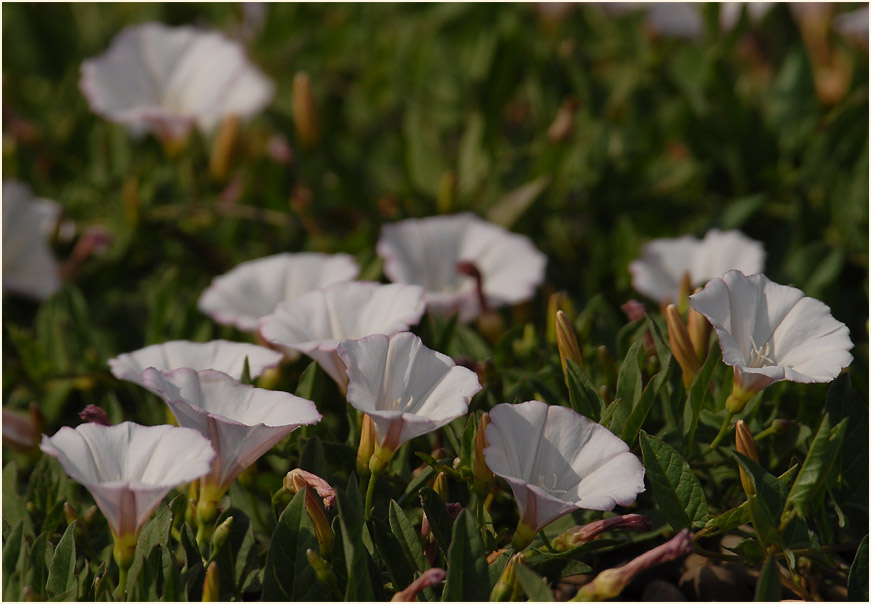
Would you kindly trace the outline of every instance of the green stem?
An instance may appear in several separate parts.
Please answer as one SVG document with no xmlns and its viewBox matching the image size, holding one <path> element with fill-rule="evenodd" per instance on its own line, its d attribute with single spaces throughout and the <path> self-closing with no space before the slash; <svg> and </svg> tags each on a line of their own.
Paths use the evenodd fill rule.
<svg viewBox="0 0 871 604">
<path fill-rule="evenodd" d="M 118 586 L 119 592 L 119 596 L 126 600 L 126 589 L 128 573 L 128 568 L 119 566 L 119 582 Z"/>
<path fill-rule="evenodd" d="M 372 507 L 372 503 L 374 492 L 374 488 L 378 475 L 375 473 L 371 473 L 370 476 L 366 494 L 365 503 L 365 519 L 367 523 L 371 519 Z"/>
<path fill-rule="evenodd" d="M 709 447 L 711 450 L 715 448 L 729 430 L 730 426 L 734 413 L 728 410 L 727 413 L 719 432 Z"/>
<path fill-rule="evenodd" d="M 542 528 L 538 533 L 548 551 L 552 553 L 557 553 L 551 545 L 550 540 L 546 536 Z"/>
</svg>

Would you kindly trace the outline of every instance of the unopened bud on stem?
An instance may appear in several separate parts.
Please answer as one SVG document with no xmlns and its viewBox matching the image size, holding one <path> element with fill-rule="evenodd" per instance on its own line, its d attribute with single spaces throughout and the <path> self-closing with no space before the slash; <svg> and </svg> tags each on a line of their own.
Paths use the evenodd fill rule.
<svg viewBox="0 0 871 604">
<path fill-rule="evenodd" d="M 583 363 L 579 349 L 578 341 L 573 327 L 565 314 L 562 310 L 557 310 L 555 317 L 556 337 L 564 379 L 568 384 L 569 378 L 568 373 L 567 360 L 570 359 L 576 363 L 579 367 L 583 368 Z"/>
<path fill-rule="evenodd" d="M 405 589 L 395 594 L 391 600 L 393 602 L 413 602 L 417 600 L 417 596 L 423 589 L 434 586 L 444 580 L 446 573 L 443 569 L 437 568 L 430 568 L 424 572 Z"/>
<path fill-rule="evenodd" d="M 668 336 L 673 355 L 678 362 L 682 369 L 683 383 L 688 390 L 694 377 L 700 368 L 699 361 L 696 354 L 686 326 L 679 314 L 677 308 L 671 304 L 666 307 L 666 315 L 668 330 Z"/>
<path fill-rule="evenodd" d="M 362 418 L 361 432 L 361 436 L 356 459 L 356 465 L 358 476 L 363 477 L 369 475 L 369 463 L 373 453 L 375 442 L 374 425 L 373 421 L 369 415 L 364 414 Z"/>
<path fill-rule="evenodd" d="M 598 520 L 588 524 L 570 529 L 556 537 L 551 544 L 554 549 L 559 552 L 569 550 L 593 539 L 604 531 L 621 528 L 631 530 L 650 530 L 652 525 L 647 517 L 637 514 L 627 514 Z"/>
<path fill-rule="evenodd" d="M 750 431 L 746 424 L 743 420 L 738 420 L 735 427 L 736 451 L 755 462 L 759 461 L 758 452 L 754 440 Z M 748 497 L 755 494 L 755 489 L 753 483 L 741 467 L 739 467 L 739 474 L 742 487 Z"/>
</svg>

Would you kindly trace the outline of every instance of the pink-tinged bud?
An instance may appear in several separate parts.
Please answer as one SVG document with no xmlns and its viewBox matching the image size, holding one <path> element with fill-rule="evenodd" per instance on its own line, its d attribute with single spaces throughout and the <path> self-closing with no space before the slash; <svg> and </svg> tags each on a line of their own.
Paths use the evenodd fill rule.
<svg viewBox="0 0 871 604">
<path fill-rule="evenodd" d="M 202 599 L 203 602 L 220 601 L 220 586 L 218 565 L 216 561 L 212 561 L 208 566 L 203 586 Z"/>
<path fill-rule="evenodd" d="M 217 181 L 222 182 L 225 180 L 234 148 L 238 137 L 239 125 L 239 121 L 238 116 L 231 115 L 223 121 L 215 138 L 212 146 L 209 164 L 209 171 L 211 176 Z"/>
<path fill-rule="evenodd" d="M 22 453 L 36 450 L 40 444 L 42 421 L 41 416 L 35 403 L 31 403 L 29 415 L 2 408 L 2 443 L 15 451 Z"/>
<path fill-rule="evenodd" d="M 393 602 L 412 602 L 416 601 L 418 594 L 425 588 L 433 587 L 445 579 L 446 573 L 443 569 L 437 568 L 430 568 L 424 572 L 405 589 L 395 594 L 391 600 Z"/>
<path fill-rule="evenodd" d="M 494 475 L 487 465 L 483 451 L 487 446 L 486 435 L 486 428 L 489 423 L 489 415 L 485 413 L 481 416 L 476 433 L 475 444 L 474 473 L 473 490 L 480 498 L 485 496 L 493 480 Z"/>
<path fill-rule="evenodd" d="M 669 304 L 666 309 L 666 315 L 668 330 L 668 336 L 673 355 L 682 368 L 684 385 L 688 390 L 691 385 L 693 379 L 700 368 L 699 361 L 696 355 L 686 326 L 674 305 Z"/>
<path fill-rule="evenodd" d="M 311 87 L 310 76 L 305 72 L 300 71 L 295 74 L 293 79 L 292 100 L 292 108 L 297 135 L 303 146 L 312 146 L 318 141 L 318 122 L 315 102 Z"/>
<path fill-rule="evenodd" d="M 105 426 L 109 426 L 112 424 L 109 420 L 107 412 L 103 409 L 93 404 L 89 404 L 79 413 L 79 417 L 85 422 L 94 423 Z"/>
<path fill-rule="evenodd" d="M 356 465 L 358 476 L 363 477 L 369 475 L 369 465 L 374 449 L 375 442 L 374 425 L 373 421 L 369 415 L 364 414 L 362 420 L 360 441 L 357 454 Z"/>
<path fill-rule="evenodd" d="M 688 316 L 687 327 L 690 339 L 692 343 L 693 349 L 700 364 L 703 363 L 707 355 L 710 336 L 712 330 L 712 326 L 705 316 L 698 312 L 691 306 L 688 308 Z M 695 293 L 701 292 L 701 288 L 696 288 Z"/>
<path fill-rule="evenodd" d="M 294 158 L 293 152 L 286 138 L 277 134 L 271 136 L 267 143 L 267 156 L 276 163 L 288 165 L 292 163 Z"/>
<path fill-rule="evenodd" d="M 285 490 L 294 494 L 299 490 L 307 486 L 313 488 L 322 499 L 325 508 L 329 510 L 333 508 L 336 497 L 335 489 L 328 482 L 316 475 L 301 469 L 293 469 L 285 477 L 283 482 Z"/>
<path fill-rule="evenodd" d="M 637 514 L 628 514 L 599 520 L 569 530 L 556 537 L 551 544 L 556 551 L 566 551 L 594 539 L 601 533 L 607 530 L 618 529 L 623 529 L 643 531 L 652 529 L 652 524 L 647 517 Z"/>
<path fill-rule="evenodd" d="M 603 571 L 596 576 L 593 581 L 583 586 L 571 601 L 601 601 L 617 597 L 631 580 L 642 571 L 653 566 L 674 560 L 692 551 L 692 535 L 685 529 L 669 541 L 643 554 L 621 567 Z"/>
<path fill-rule="evenodd" d="M 518 553 L 511 556 L 508 561 L 492 591 L 491 590 L 490 601 L 509 601 L 515 588 L 517 582 L 516 575 L 516 565 L 524 562 L 525 558 L 522 553 Z"/>
<path fill-rule="evenodd" d="M 81 235 L 69 256 L 63 263 L 59 270 L 64 280 L 70 280 L 74 278 L 85 261 L 92 255 L 100 255 L 106 252 L 114 241 L 110 232 L 102 226 L 95 225 L 86 228 Z"/>
<path fill-rule="evenodd" d="M 583 363 L 579 349 L 578 341 L 573 327 L 563 311 L 559 310 L 555 314 L 556 337 L 564 379 L 568 384 L 569 379 L 567 363 L 569 359 L 575 362 L 579 367 L 583 367 Z"/>
<path fill-rule="evenodd" d="M 736 451 L 758 463 L 759 460 L 757 448 L 749 429 L 743 420 L 738 420 L 735 427 Z M 755 489 L 753 483 L 741 467 L 739 465 L 739 475 L 742 487 L 748 497 L 755 494 Z"/>
<path fill-rule="evenodd" d="M 639 320 L 643 318 L 645 314 L 645 309 L 644 304 L 634 299 L 630 299 L 620 307 L 631 323 L 632 322 Z"/>
</svg>

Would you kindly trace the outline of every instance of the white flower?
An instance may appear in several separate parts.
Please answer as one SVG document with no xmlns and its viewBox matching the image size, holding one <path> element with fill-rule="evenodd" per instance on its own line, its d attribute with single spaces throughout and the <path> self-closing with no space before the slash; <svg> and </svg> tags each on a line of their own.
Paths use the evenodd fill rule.
<svg viewBox="0 0 871 604">
<path fill-rule="evenodd" d="M 151 366 L 161 371 L 185 368 L 197 370 L 213 369 L 227 374 L 236 379 L 241 379 L 246 358 L 249 365 L 250 378 L 256 378 L 268 369 L 279 365 L 283 357 L 282 353 L 257 345 L 220 340 L 201 343 L 182 340 L 177 340 L 149 346 L 129 353 L 125 353 L 108 360 L 111 371 L 115 377 L 144 386 L 143 372 Z"/>
<path fill-rule="evenodd" d="M 114 38 L 108 50 L 82 64 L 80 86 L 93 111 L 110 120 L 124 125 L 135 135 L 150 130 L 167 142 L 184 139 L 195 124 L 202 132 L 210 133 L 223 118 L 232 115 L 247 118 L 263 109 L 273 97 L 274 87 L 270 80 L 248 61 L 241 45 L 216 32 L 209 32 L 190 27 L 171 27 L 158 23 L 147 23 L 126 28 Z"/>
<path fill-rule="evenodd" d="M 36 198 L 27 186 L 17 181 L 4 181 L 2 185 L 2 248 L 3 263 L 2 274 L 3 290 L 17 293 L 38 300 L 48 298 L 59 290 L 62 284 L 58 263 L 51 251 L 48 240 L 57 225 L 61 212 L 60 206 L 53 201 Z"/>
<path fill-rule="evenodd" d="M 201 295 L 198 302 L 199 309 L 219 323 L 235 326 L 242 331 L 256 331 L 258 320 L 272 312 L 279 303 L 297 298 L 310 291 L 335 283 L 353 280 L 359 274 L 360 268 L 352 257 L 346 254 L 284 253 L 242 263 L 223 275 L 214 278 L 211 284 Z"/>
<path fill-rule="evenodd" d="M 629 268 L 632 275 L 632 284 L 635 289 L 662 304 L 679 302 L 681 281 L 688 272 L 691 287 L 699 286 L 714 278 L 721 277 L 727 270 L 736 269 L 749 273 L 761 272 L 764 264 L 765 254 L 762 244 L 745 236 L 739 231 L 722 231 L 711 228 L 702 240 L 687 236 L 671 239 L 659 239 L 648 242 L 643 248 L 641 258 L 630 263 Z"/>
<path fill-rule="evenodd" d="M 866 5 L 856 10 L 841 13 L 834 17 L 832 21 L 832 26 L 834 30 L 844 36 L 854 40 L 867 48 L 869 39 L 869 7 Z"/>
<path fill-rule="evenodd" d="M 720 4 L 720 28 L 725 31 L 733 29 L 737 24 L 740 18 L 742 10 L 746 7 L 749 19 L 753 23 L 758 25 L 762 20 L 774 6 L 775 2 L 725 2 Z"/>
<path fill-rule="evenodd" d="M 384 272 L 391 281 L 421 285 L 426 291 L 426 307 L 446 314 L 459 313 L 460 320 L 466 322 L 478 316 L 482 309 L 475 279 L 457 268 L 459 263 L 469 263 L 480 273 L 483 298 L 490 307 L 520 303 L 531 298 L 544 279 L 546 258 L 527 237 L 509 232 L 470 213 L 410 220 L 384 225 L 376 250 L 384 262 Z"/>
<path fill-rule="evenodd" d="M 547 405 L 537 400 L 518 404 L 498 404 L 490 412 L 486 434 L 488 445 L 484 452 L 488 467 L 508 482 L 514 494 L 520 513 L 518 529 L 520 545 L 549 523 L 576 509 L 611 510 L 616 504 L 628 505 L 634 502 L 637 494 L 644 491 L 643 480 L 644 472 L 641 462 L 629 450 L 627 444 L 604 427 L 565 407 Z"/>
<path fill-rule="evenodd" d="M 271 314 L 260 320 L 260 333 L 265 340 L 285 351 L 299 351 L 311 357 L 344 389 L 348 382 L 345 365 L 336 351 L 341 340 L 352 340 L 375 334 L 391 335 L 407 329 L 419 321 L 425 309 L 422 289 L 417 286 L 398 284 L 383 285 L 371 282 L 346 282 L 332 285 L 306 294 L 292 301 L 280 303 Z"/>
<path fill-rule="evenodd" d="M 161 372 L 154 368 L 147 368 L 143 375 L 144 384 L 159 394 L 170 407 L 180 425 L 194 429 L 210 439 L 217 453 L 211 473 L 203 481 L 211 490 L 216 503 L 235 478 L 285 436 L 300 426 L 318 423 L 322 419 L 313 402 L 284 392 L 266 390 L 243 384 L 221 372 L 212 370 L 197 371 L 187 368 Z"/>
<path fill-rule="evenodd" d="M 106 426 L 93 423 L 83 424 L 74 429 L 67 427 L 62 428 L 51 438 L 43 434 L 41 448 L 44 452 L 57 458 L 67 473 L 90 491 L 116 537 L 136 535 L 154 509 L 173 487 L 192 481 L 209 472 L 215 453 L 208 440 L 193 430 L 165 425 L 148 427 L 129 422 Z"/>
<path fill-rule="evenodd" d="M 389 336 L 379 334 L 356 340 L 341 342 L 337 352 L 347 367 L 348 381 L 347 399 L 352 406 L 371 417 L 374 423 L 378 446 L 392 452 L 409 440 L 432 431 L 467 413 L 470 400 L 481 388 L 475 373 L 463 367 L 456 366 L 450 357 L 425 347 L 417 336 L 409 332 L 402 332 Z"/>
<path fill-rule="evenodd" d="M 697 5 L 689 2 L 662 2 L 660 3 L 650 3 L 647 9 L 646 20 L 653 30 L 660 34 L 669 36 L 680 37 L 692 40 L 697 40 L 701 37 L 703 30 L 702 16 Z"/>
<path fill-rule="evenodd" d="M 749 398 L 773 382 L 784 380 L 807 383 L 832 381 L 853 359 L 849 351 L 853 346 L 846 326 L 832 317 L 829 307 L 817 300 L 806 296 L 801 290 L 772 282 L 763 274 L 745 275 L 737 269 L 709 282 L 702 291 L 690 297 L 691 307 L 708 318 L 718 334 L 724 363 L 734 367 L 735 377 L 733 394 L 727 402 L 727 409 L 732 412 L 740 411 Z"/>
</svg>

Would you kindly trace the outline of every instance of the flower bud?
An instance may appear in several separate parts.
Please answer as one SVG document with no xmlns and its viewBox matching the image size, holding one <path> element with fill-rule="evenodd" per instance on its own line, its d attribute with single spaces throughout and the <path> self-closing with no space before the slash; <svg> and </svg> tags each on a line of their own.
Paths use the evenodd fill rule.
<svg viewBox="0 0 871 604">
<path fill-rule="evenodd" d="M 572 528 L 556 537 L 550 547 L 559 552 L 566 551 L 589 541 L 605 531 L 619 528 L 633 530 L 651 530 L 652 524 L 647 517 L 637 514 L 624 515 L 611 517 L 595 521 L 582 526 Z"/>
<path fill-rule="evenodd" d="M 212 561 L 207 568 L 203 586 L 202 597 L 202 602 L 216 601 L 220 601 L 220 586 L 218 565 L 216 561 Z"/>
<path fill-rule="evenodd" d="M 185 521 L 192 527 L 196 526 L 196 509 L 198 497 L 198 489 L 199 481 L 194 481 L 190 483 L 188 493 L 188 504 L 185 509 Z"/>
<path fill-rule="evenodd" d="M 689 296 L 693 290 L 689 271 L 685 270 L 682 276 L 679 287 L 679 293 L 678 304 L 680 312 L 685 312 L 689 304 Z"/>
<path fill-rule="evenodd" d="M 694 377 L 700 368 L 699 361 L 696 354 L 686 326 L 674 305 L 670 304 L 666 309 L 666 315 L 668 330 L 668 336 L 673 355 L 682 368 L 684 385 L 688 390 Z"/>
<path fill-rule="evenodd" d="M 94 423 L 105 426 L 109 426 L 112 424 L 109 420 L 107 412 L 103 409 L 93 404 L 89 404 L 79 413 L 79 417 L 85 422 Z"/>
<path fill-rule="evenodd" d="M 369 465 L 373 452 L 375 443 L 374 424 L 370 416 L 365 413 L 362 418 L 361 433 L 360 441 L 357 454 L 356 465 L 358 476 L 363 477 L 369 475 Z"/>
<path fill-rule="evenodd" d="M 307 486 L 313 488 L 322 499 L 324 507 L 329 510 L 334 506 L 336 497 L 336 491 L 329 483 L 313 473 L 298 468 L 288 472 L 283 481 L 284 489 L 293 495 L 298 491 Z"/>
<path fill-rule="evenodd" d="M 212 146 L 209 164 L 209 173 L 216 181 L 223 182 L 226 178 L 227 173 L 234 147 L 238 137 L 239 125 L 239 118 L 235 115 L 231 115 L 223 121 L 215 138 Z"/>
<path fill-rule="evenodd" d="M 583 367 L 583 362 L 580 353 L 577 338 L 574 329 L 565 314 L 562 310 L 557 310 L 555 318 L 556 337 L 564 379 L 568 384 L 569 378 L 567 360 L 570 359 L 576 363 L 579 367 Z"/>
<path fill-rule="evenodd" d="M 306 556 L 310 565 L 314 570 L 317 581 L 323 586 L 332 591 L 336 589 L 336 577 L 333 570 L 327 561 L 311 549 L 306 549 Z"/>
<path fill-rule="evenodd" d="M 547 343 L 551 345 L 557 343 L 557 339 L 556 312 L 562 310 L 568 316 L 570 325 L 576 313 L 570 298 L 564 291 L 555 292 L 549 296 L 548 301 L 547 315 L 549 318 L 547 327 L 546 338 Z"/>
<path fill-rule="evenodd" d="M 32 404 L 31 411 L 28 416 L 5 408 L 2 409 L 2 438 L 3 444 L 20 453 L 24 453 L 36 450 L 40 441 L 41 425 L 36 424 L 38 420 L 41 424 L 40 416 L 35 416 L 33 410 L 36 405 Z"/>
<path fill-rule="evenodd" d="M 376 445 L 373 454 L 369 461 L 369 471 L 376 476 L 382 474 L 386 469 L 394 454 L 394 450 L 388 447 Z"/>
<path fill-rule="evenodd" d="M 690 340 L 692 343 L 693 349 L 700 364 L 704 362 L 708 351 L 708 344 L 712 327 L 710 322 L 700 313 L 690 306 L 688 313 L 687 327 Z M 697 288 L 696 293 L 700 292 L 702 288 Z"/>
<path fill-rule="evenodd" d="M 784 419 L 775 419 L 771 425 L 772 431 L 777 435 L 782 435 L 786 433 L 789 429 L 792 423 L 790 420 Z"/>
<path fill-rule="evenodd" d="M 63 506 L 63 510 L 64 514 L 67 524 L 70 524 L 78 519 L 78 515 L 74 507 L 70 503 L 65 501 Z"/>
<path fill-rule="evenodd" d="M 743 420 L 738 420 L 735 427 L 736 451 L 755 462 L 759 462 L 758 452 L 754 441 L 749 429 Z M 748 497 L 756 493 L 753 483 L 739 465 L 739 474 L 741 483 L 745 493 Z"/>
<path fill-rule="evenodd" d="M 525 559 L 522 553 L 515 553 L 508 561 L 493 589 L 490 596 L 490 601 L 509 601 L 514 590 L 516 579 L 516 565 L 524 561 Z"/>
<path fill-rule="evenodd" d="M 434 586 L 444 580 L 446 573 L 443 569 L 437 568 L 430 568 L 422 573 L 421 576 L 416 579 L 405 589 L 395 594 L 391 600 L 393 602 L 412 602 L 416 601 L 418 595 L 423 589 Z"/>
<path fill-rule="evenodd" d="M 310 147 L 318 141 L 318 124 L 316 106 L 309 76 L 306 72 L 300 71 L 295 74 L 293 79 L 292 100 L 292 108 L 297 135 L 303 146 Z"/>
<path fill-rule="evenodd" d="M 443 501 L 447 502 L 449 499 L 448 493 L 448 489 L 447 474 L 444 472 L 440 472 L 436 478 L 433 485 L 433 490 L 440 496 Z"/>
<path fill-rule="evenodd" d="M 212 536 L 211 542 L 213 551 L 217 551 L 226 543 L 229 538 L 234 517 L 230 516 L 222 522 L 215 530 Z"/>
<path fill-rule="evenodd" d="M 480 498 L 485 496 L 493 479 L 494 475 L 487 465 L 483 451 L 487 447 L 486 434 L 486 428 L 489 423 L 489 415 L 485 413 L 481 417 L 477 429 L 475 441 L 474 473 L 473 488 L 474 491 Z"/>
</svg>

